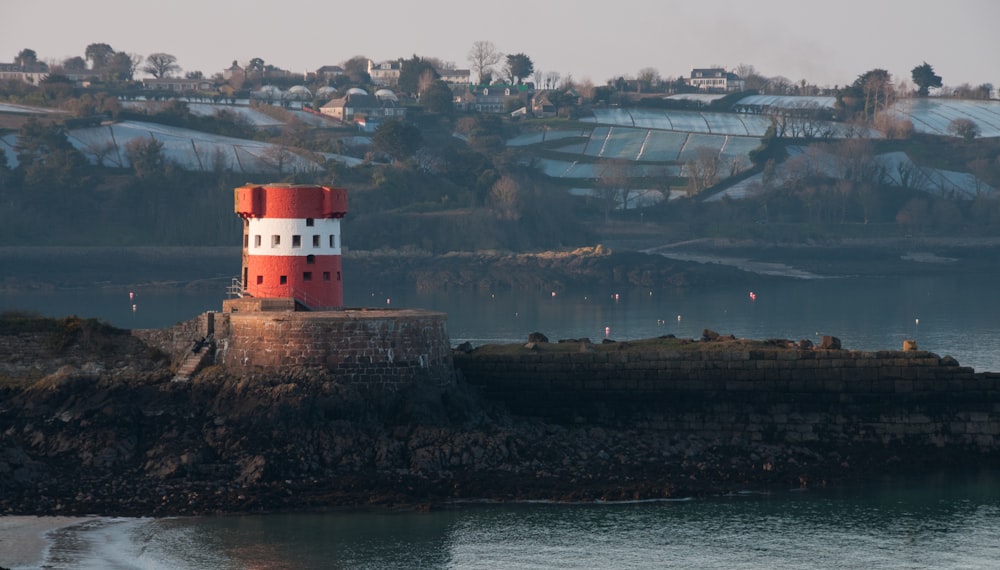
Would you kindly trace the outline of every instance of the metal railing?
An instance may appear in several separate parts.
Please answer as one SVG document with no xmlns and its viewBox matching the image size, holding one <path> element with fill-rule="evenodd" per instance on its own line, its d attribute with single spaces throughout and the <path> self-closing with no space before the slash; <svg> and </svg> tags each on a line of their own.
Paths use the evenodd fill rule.
<svg viewBox="0 0 1000 570">
<path fill-rule="evenodd" d="M 243 298 L 245 294 L 245 290 L 242 281 L 237 277 L 233 277 L 230 284 L 227 287 L 226 292 L 229 298 Z"/>
<path fill-rule="evenodd" d="M 321 305 L 318 299 L 308 293 L 294 287 L 280 286 L 262 287 L 257 287 L 258 293 L 262 293 L 262 297 L 269 297 L 284 298 L 291 297 L 299 304 L 309 310 L 314 310 L 328 308 Z M 254 297 L 245 290 L 243 283 L 238 277 L 233 277 L 229 286 L 227 286 L 227 294 L 232 298 L 237 298 Z"/>
</svg>

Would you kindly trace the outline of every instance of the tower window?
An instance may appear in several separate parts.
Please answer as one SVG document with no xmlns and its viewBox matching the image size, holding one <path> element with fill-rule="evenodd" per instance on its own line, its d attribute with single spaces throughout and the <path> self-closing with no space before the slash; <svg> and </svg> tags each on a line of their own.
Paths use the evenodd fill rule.
<svg viewBox="0 0 1000 570">
<path fill-rule="evenodd" d="M 254 247 L 260 248 L 261 244 L 261 236 L 259 235 L 255 235 L 254 238 Z"/>
<path fill-rule="evenodd" d="M 283 285 L 287 284 L 287 276 L 283 275 L 281 277 L 280 275 L 279 282 L 282 286 Z"/>
<path fill-rule="evenodd" d="M 280 235 L 272 235 L 271 238 L 271 247 L 278 247 L 280 244 Z"/>
<path fill-rule="evenodd" d="M 341 272 L 339 271 L 337 271 L 337 281 L 341 281 Z"/>
<path fill-rule="evenodd" d="M 310 265 L 315 264 L 315 255 L 307 255 L 306 258 L 306 263 Z"/>
<path fill-rule="evenodd" d="M 261 275 L 257 275 L 256 278 L 256 284 L 259 285 L 263 284 L 263 276 Z"/>
<path fill-rule="evenodd" d="M 292 238 L 292 246 L 293 248 L 297 248 L 301 246 L 301 236 L 299 235 L 293 235 Z"/>
<path fill-rule="evenodd" d="M 303 281 L 311 281 L 312 279 L 312 272 L 303 272 Z"/>
<path fill-rule="evenodd" d="M 309 227 L 313 227 L 314 225 L 314 219 L 312 218 L 307 218 L 306 221 L 306 226 Z"/>
<path fill-rule="evenodd" d="M 320 247 L 320 236 L 318 235 L 313 235 L 312 238 L 312 243 L 313 247 Z"/>
<path fill-rule="evenodd" d="M 243 247 L 245 248 L 249 246 L 249 235 L 245 234 L 244 235 L 244 240 Z"/>
<path fill-rule="evenodd" d="M 330 281 L 331 273 L 327 271 L 324 271 L 322 275 L 323 279 L 323 281 Z"/>
</svg>

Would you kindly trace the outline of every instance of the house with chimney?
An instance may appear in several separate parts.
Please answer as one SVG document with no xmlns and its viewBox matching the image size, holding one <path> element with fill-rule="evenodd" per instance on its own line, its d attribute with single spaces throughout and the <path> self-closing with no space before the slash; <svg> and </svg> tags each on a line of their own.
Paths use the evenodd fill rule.
<svg viewBox="0 0 1000 570">
<path fill-rule="evenodd" d="M 695 68 L 691 70 L 690 77 L 686 79 L 687 84 L 700 90 L 715 92 L 733 92 L 745 90 L 745 84 L 744 80 L 734 73 L 728 72 L 724 69 L 720 68 Z"/>
</svg>

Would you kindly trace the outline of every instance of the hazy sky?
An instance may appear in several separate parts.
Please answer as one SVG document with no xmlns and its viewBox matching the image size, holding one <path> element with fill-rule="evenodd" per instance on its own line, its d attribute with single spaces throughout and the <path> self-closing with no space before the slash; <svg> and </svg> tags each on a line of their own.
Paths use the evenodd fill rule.
<svg viewBox="0 0 1000 570">
<path fill-rule="evenodd" d="M 653 67 L 666 77 L 686 75 L 692 67 L 754 65 L 761 74 L 833 86 L 848 83 L 863 72 L 878 67 L 889 70 L 895 78 L 910 81 L 910 69 L 927 60 L 947 85 L 1000 83 L 1000 0 L 839 0 L 816 2 L 809 0 L 621 0 L 610 2 L 555 0 L 505 0 L 493 3 L 426 0 L 351 2 L 304 0 L 257 2 L 226 0 L 173 0 L 166 2 L 123 0 L 0 0 L 0 62 L 11 62 L 22 48 L 32 48 L 44 62 L 80 55 L 90 43 L 108 43 L 114 50 L 143 55 L 162 51 L 175 55 L 184 71 L 200 70 L 208 77 L 237 61 L 243 64 L 253 57 L 291 71 L 308 71 L 361 54 L 377 61 L 417 55 L 435 57 L 469 69 L 468 53 L 475 41 L 490 40 L 501 53 L 527 53 L 538 70 L 602 84 L 614 76 L 635 76 L 641 68 Z"/>
</svg>

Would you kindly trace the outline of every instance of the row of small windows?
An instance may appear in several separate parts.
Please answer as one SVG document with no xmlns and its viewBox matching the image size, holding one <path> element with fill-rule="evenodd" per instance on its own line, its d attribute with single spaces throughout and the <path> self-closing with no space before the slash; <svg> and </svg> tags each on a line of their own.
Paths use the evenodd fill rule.
<svg viewBox="0 0 1000 570">
<path fill-rule="evenodd" d="M 302 273 L 302 281 L 313 281 L 313 272 L 308 271 Z M 322 274 L 322 280 L 326 282 L 332 281 L 331 280 L 332 273 L 328 271 L 324 271 Z M 281 275 L 279 278 L 279 285 L 285 285 L 288 283 L 288 279 L 286 275 Z M 260 275 L 256 275 L 256 285 L 264 285 L 264 276 Z M 341 271 L 336 271 L 336 280 L 341 281 Z"/>
<path fill-rule="evenodd" d="M 281 236 L 276 234 L 270 236 L 270 245 L 272 248 L 279 247 L 281 243 Z M 298 248 L 302 246 L 302 235 L 292 235 L 292 239 L 291 248 Z M 312 235 L 312 247 L 321 247 L 322 235 Z M 327 236 L 328 242 L 330 248 L 336 248 L 336 235 L 331 234 Z M 254 235 L 254 248 L 260 248 L 262 245 L 262 235 Z M 248 247 L 249 243 L 249 234 L 244 237 L 244 247 Z"/>
</svg>

